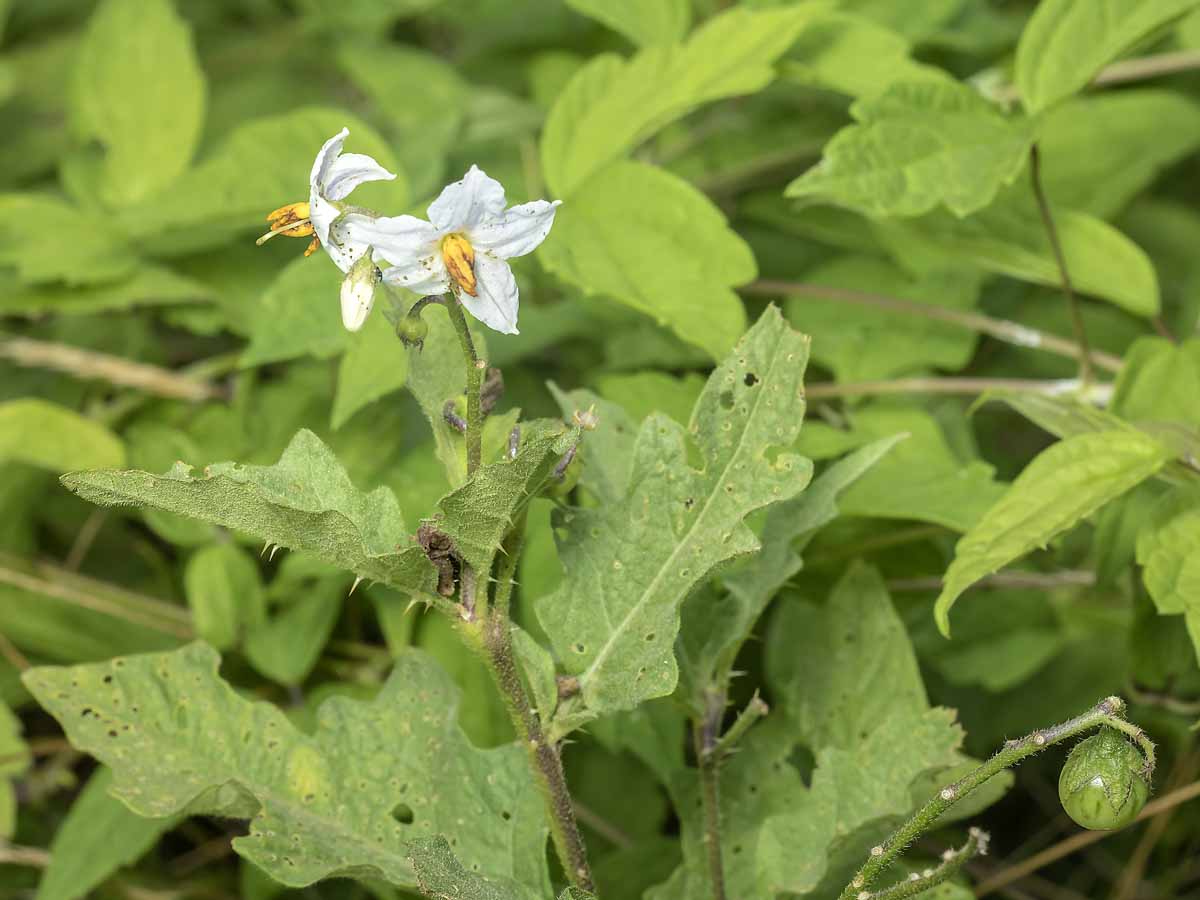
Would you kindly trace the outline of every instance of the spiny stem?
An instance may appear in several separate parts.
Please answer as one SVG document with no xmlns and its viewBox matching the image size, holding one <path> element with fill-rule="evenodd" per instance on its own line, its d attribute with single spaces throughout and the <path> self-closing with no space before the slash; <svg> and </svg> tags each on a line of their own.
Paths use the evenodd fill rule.
<svg viewBox="0 0 1200 900">
<path fill-rule="evenodd" d="M 866 892 L 882 870 L 890 864 L 916 839 L 934 825 L 945 811 L 998 773 L 1050 746 L 1104 725 L 1116 726 L 1129 735 L 1132 730 L 1141 731 L 1121 718 L 1125 705 L 1119 697 L 1108 697 L 1086 713 L 1049 728 L 1037 731 L 1023 738 L 1007 742 L 1004 747 L 983 764 L 954 783 L 943 788 L 883 844 L 872 848 L 870 856 L 841 894 L 839 900 L 856 900 Z M 1148 749 L 1143 744 L 1143 752 L 1147 754 L 1147 776 L 1153 769 L 1153 744 Z"/>
<path fill-rule="evenodd" d="M 756 691 L 750 701 L 738 716 L 730 727 L 720 738 L 712 749 L 712 753 L 719 761 L 722 757 L 730 752 L 755 723 L 769 712 L 769 706 L 763 701 Z"/>
<path fill-rule="evenodd" d="M 1030 149 L 1030 165 L 1032 185 L 1046 232 L 1054 254 L 1060 275 L 1062 289 L 1069 302 L 1076 341 L 1081 350 L 1079 358 L 1079 378 L 1085 387 L 1091 384 L 1093 377 L 1091 355 L 1082 314 L 1082 308 L 1074 289 L 1046 193 L 1041 178 L 1040 152 L 1035 142 Z"/>
<path fill-rule="evenodd" d="M 447 298 L 443 303 L 458 334 L 466 363 L 466 371 L 467 429 L 466 433 L 467 451 L 467 474 L 469 478 L 480 467 L 482 456 L 481 438 L 483 419 L 480 396 L 484 372 L 486 364 L 478 358 L 476 350 L 462 306 L 455 298 Z"/>
<path fill-rule="evenodd" d="M 1078 343 L 1011 321 L 926 303 L 920 303 L 874 293 L 808 283 L 768 280 L 761 280 L 739 289 L 745 293 L 760 295 L 778 295 L 833 299 L 839 302 L 868 307 L 940 321 L 992 337 L 1015 346 L 1036 349 L 1077 360 L 1082 359 L 1084 351 Z M 1089 359 L 1095 368 L 1117 373 L 1122 367 L 1122 358 L 1097 350 L 1091 350 Z"/>
<path fill-rule="evenodd" d="M 968 861 L 978 855 L 986 855 L 989 835 L 977 828 L 970 828 L 967 842 L 957 850 L 949 850 L 944 854 L 942 863 L 933 869 L 928 869 L 919 874 L 914 873 L 905 881 L 877 892 L 862 891 L 858 896 L 858 900 L 902 900 L 920 895 L 953 877 Z"/>
<path fill-rule="evenodd" d="M 706 699 L 707 708 L 702 718 L 693 722 L 693 740 L 697 760 L 704 818 L 704 833 L 703 837 L 708 865 L 712 900 L 726 900 L 721 837 L 719 771 L 721 755 L 718 751 L 720 740 L 719 732 L 727 697 L 723 690 L 713 688 L 708 691 Z"/>
</svg>

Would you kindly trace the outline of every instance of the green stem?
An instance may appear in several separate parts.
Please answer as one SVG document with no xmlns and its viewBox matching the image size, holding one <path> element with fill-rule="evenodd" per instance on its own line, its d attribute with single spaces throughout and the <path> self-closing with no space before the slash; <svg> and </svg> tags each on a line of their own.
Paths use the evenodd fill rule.
<svg viewBox="0 0 1200 900">
<path fill-rule="evenodd" d="M 1080 301 L 1075 292 L 1050 206 L 1042 183 L 1040 155 L 1038 147 L 1035 142 L 1030 149 L 1030 168 L 1032 185 L 1043 222 L 1059 270 L 1062 289 L 1069 303 L 1076 342 L 1080 348 L 1079 363 L 1079 377 L 1085 390 L 1093 381 L 1092 357 L 1084 323 Z"/>
<path fill-rule="evenodd" d="M 919 874 L 911 875 L 908 880 L 873 893 L 864 892 L 858 896 L 863 900 L 905 900 L 905 898 L 916 897 L 950 879 L 972 858 L 986 853 L 989 836 L 978 828 L 970 828 L 968 842 L 957 850 L 948 850 L 939 866 Z"/>
<path fill-rule="evenodd" d="M 721 736 L 710 752 L 719 760 L 730 752 L 755 723 L 769 712 L 769 707 L 756 692 L 750 701 L 727 731 Z"/>
<path fill-rule="evenodd" d="M 839 900 L 857 900 L 862 897 L 870 898 L 869 887 L 882 870 L 890 864 L 914 841 L 933 826 L 945 811 L 998 773 L 1053 745 L 1104 725 L 1116 727 L 1128 734 L 1141 731 L 1123 719 L 1124 702 L 1119 697 L 1108 697 L 1086 713 L 1049 728 L 1037 731 L 1023 738 L 1007 742 L 1004 747 L 983 764 L 957 781 L 943 788 L 884 843 L 872 848 L 869 858 L 841 894 Z M 1147 773 L 1152 772 L 1154 761 L 1152 744 L 1142 735 L 1138 740 L 1147 756 Z"/>
<path fill-rule="evenodd" d="M 481 438 L 483 421 L 480 396 L 484 372 L 486 365 L 478 356 L 461 303 L 456 298 L 450 297 L 443 303 L 459 337 L 466 363 L 467 429 L 466 433 L 467 453 L 467 474 L 469 478 L 480 467 L 482 456 Z"/>
<path fill-rule="evenodd" d="M 693 722 L 693 738 L 698 767 L 705 824 L 703 837 L 708 865 L 712 900 L 726 900 L 721 840 L 719 773 L 721 754 L 717 751 L 720 744 L 719 730 L 725 707 L 726 699 L 724 691 L 712 689 L 707 694 L 707 707 L 704 717 Z"/>
</svg>

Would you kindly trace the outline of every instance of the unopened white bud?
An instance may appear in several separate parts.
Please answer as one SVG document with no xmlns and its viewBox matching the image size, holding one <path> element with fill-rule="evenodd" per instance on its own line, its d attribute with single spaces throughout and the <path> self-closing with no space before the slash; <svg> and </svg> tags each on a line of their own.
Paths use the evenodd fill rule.
<svg viewBox="0 0 1200 900">
<path fill-rule="evenodd" d="M 380 273 L 368 254 L 364 254 L 349 270 L 341 285 L 340 295 L 342 318 L 345 328 L 353 333 L 360 330 L 372 308 L 376 286 L 380 279 Z"/>
</svg>

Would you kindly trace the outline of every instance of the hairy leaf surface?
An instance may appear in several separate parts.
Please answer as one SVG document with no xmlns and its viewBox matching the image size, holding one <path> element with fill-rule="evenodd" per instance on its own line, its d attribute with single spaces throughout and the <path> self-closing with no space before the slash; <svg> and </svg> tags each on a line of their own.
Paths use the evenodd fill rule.
<svg viewBox="0 0 1200 900">
<path fill-rule="evenodd" d="M 106 663 L 70 668 L 34 668 L 23 677 L 27 687 L 62 724 L 73 744 L 103 760 L 114 771 L 112 793 L 142 816 L 205 814 L 252 818 L 249 835 L 234 840 L 235 850 L 284 884 L 298 888 L 333 875 L 372 875 L 402 886 L 415 885 L 414 873 L 403 849 L 406 839 L 453 834 L 459 856 L 485 874 L 515 879 L 540 890 L 546 886 L 544 846 L 546 835 L 540 800 L 532 786 L 523 751 L 514 745 L 486 752 L 473 748 L 454 722 L 459 693 L 436 664 L 415 651 L 400 657 L 386 686 L 372 703 L 333 697 L 321 706 L 314 735 L 301 734 L 273 704 L 246 701 L 217 675 L 218 655 L 198 642 L 173 653 L 119 658 Z"/>
<path fill-rule="evenodd" d="M 579 679 L 581 696 L 565 707 L 567 726 L 605 712 L 631 708 L 646 699 L 671 693 L 679 673 L 672 649 L 679 626 L 679 607 L 690 591 L 718 564 L 759 549 L 758 540 L 742 520 L 755 509 L 790 498 L 806 486 L 812 469 L 808 460 L 789 454 L 769 455 L 772 448 L 787 447 L 796 439 L 804 409 L 802 379 L 808 355 L 808 338 L 790 329 L 776 309 L 770 307 L 711 377 L 696 406 L 688 431 L 661 414 L 649 417 L 638 432 L 631 475 L 623 499 L 603 509 L 571 509 L 561 519 L 568 533 L 559 546 L 566 576 L 559 590 L 538 602 L 538 617 L 554 645 L 561 666 Z M 697 443 L 702 470 L 688 464 L 687 434 Z"/>
</svg>

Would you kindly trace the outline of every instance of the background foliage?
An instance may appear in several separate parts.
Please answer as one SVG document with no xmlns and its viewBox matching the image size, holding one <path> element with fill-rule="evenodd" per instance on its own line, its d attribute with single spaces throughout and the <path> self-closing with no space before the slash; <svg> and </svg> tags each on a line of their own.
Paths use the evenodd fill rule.
<svg viewBox="0 0 1200 900">
<path fill-rule="evenodd" d="M 759 693 L 772 708 L 722 768 L 723 842 L 729 897 L 835 897 L 868 850 L 936 788 L 1007 739 L 1067 717 L 1116 692 L 1162 745 L 1156 792 L 1166 795 L 1200 776 L 1193 722 L 1200 716 L 1200 257 L 1200 2 L 1192 0 L 247 0 L 0 0 L 0 895 L 16 897 L 407 897 L 552 897 L 562 881 L 525 760 L 492 679 L 446 619 L 408 601 L 437 583 L 411 533 L 433 515 L 485 572 L 511 521 L 529 523 L 517 564 L 515 647 L 541 719 L 558 738 L 603 900 L 703 897 L 709 892 L 690 727 L 728 694 L 730 719 Z M 412 298 L 383 299 L 359 334 L 340 328 L 337 269 L 285 239 L 254 247 L 267 211 L 303 197 L 314 151 L 339 128 L 399 177 L 360 188 L 355 203 L 414 214 L 474 162 L 507 185 L 509 200 L 563 199 L 547 244 L 518 263 L 521 335 L 476 338 L 506 384 L 483 438 L 490 465 L 467 483 L 461 441 L 440 414 L 464 382 L 452 330 L 436 308 L 424 352 L 402 350 L 390 321 Z M 1045 757 L 967 803 L 911 852 L 916 868 L 962 838 L 968 816 L 993 832 L 993 854 L 929 897 L 1200 897 L 1200 810 L 1184 804 L 1000 888 L 994 879 L 1075 831 L 1054 796 L 1058 760 Z M 543 491 L 579 430 L 549 423 L 595 403 L 600 419 L 562 491 Z M 518 416 L 525 434 L 516 462 L 495 463 Z M 1081 324 L 1060 290 L 1064 263 L 1080 299 Z M 1080 324 L 1094 353 L 1081 373 Z"/>
</svg>

